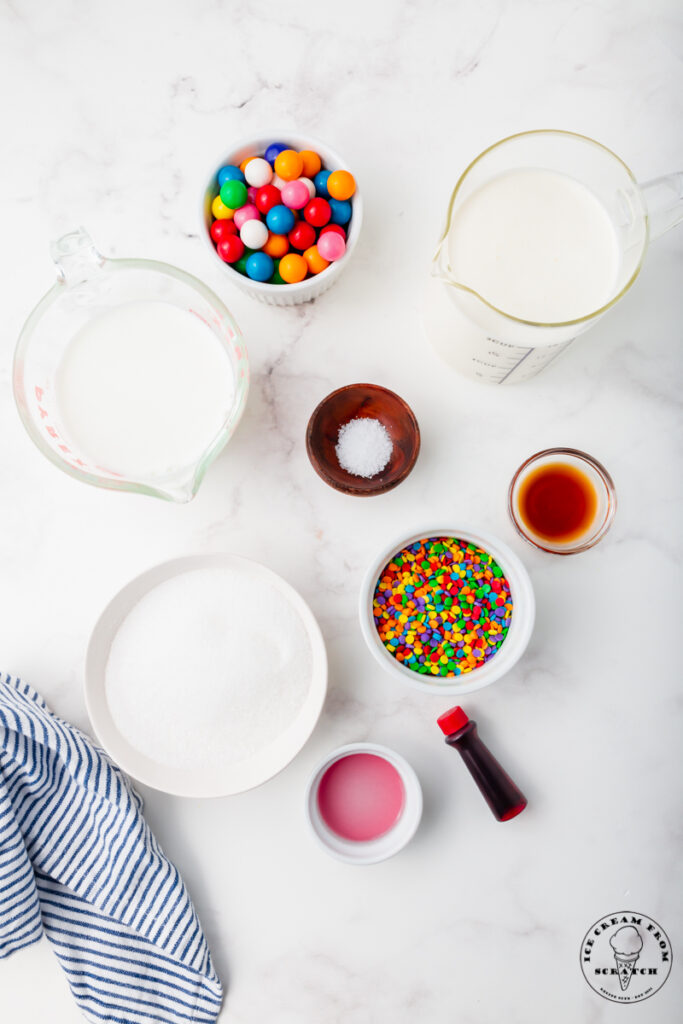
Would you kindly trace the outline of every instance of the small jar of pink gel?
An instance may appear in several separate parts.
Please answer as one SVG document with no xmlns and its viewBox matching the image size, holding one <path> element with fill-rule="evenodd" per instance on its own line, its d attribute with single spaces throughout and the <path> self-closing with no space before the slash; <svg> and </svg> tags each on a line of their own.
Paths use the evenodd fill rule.
<svg viewBox="0 0 683 1024">
<path fill-rule="evenodd" d="M 403 757 L 386 747 L 369 743 L 348 744 L 332 752 L 316 768 L 307 787 L 306 806 L 309 824 L 314 835 L 327 852 L 338 859 L 351 864 L 371 864 L 387 859 L 404 847 L 413 836 L 419 824 L 422 811 L 422 793 L 419 781 L 413 769 Z"/>
</svg>

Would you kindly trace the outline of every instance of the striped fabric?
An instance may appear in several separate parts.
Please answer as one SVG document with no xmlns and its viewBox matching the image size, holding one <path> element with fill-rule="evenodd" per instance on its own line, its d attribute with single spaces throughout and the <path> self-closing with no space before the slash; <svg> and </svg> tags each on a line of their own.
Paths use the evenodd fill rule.
<svg viewBox="0 0 683 1024">
<path fill-rule="evenodd" d="M 0 959 L 38 940 L 45 931 L 66 974 L 75 999 L 89 1021 L 119 1024 L 213 1024 L 221 1008 L 222 992 L 197 916 L 177 869 L 167 860 L 141 814 L 142 801 L 120 770 L 87 737 L 52 714 L 36 691 L 20 680 L 0 675 Z"/>
</svg>

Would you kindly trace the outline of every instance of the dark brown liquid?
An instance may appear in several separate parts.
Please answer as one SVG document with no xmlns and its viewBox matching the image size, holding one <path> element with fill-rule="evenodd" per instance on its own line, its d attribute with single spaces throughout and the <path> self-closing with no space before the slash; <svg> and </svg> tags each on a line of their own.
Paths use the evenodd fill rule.
<svg viewBox="0 0 683 1024">
<path fill-rule="evenodd" d="M 589 477 L 580 470 L 569 464 L 557 462 L 544 464 L 530 471 L 520 484 L 518 494 L 518 510 L 523 524 L 529 532 L 540 538 L 557 544 L 577 540 L 589 530 L 595 518 L 598 500 L 594 485 Z"/>
</svg>

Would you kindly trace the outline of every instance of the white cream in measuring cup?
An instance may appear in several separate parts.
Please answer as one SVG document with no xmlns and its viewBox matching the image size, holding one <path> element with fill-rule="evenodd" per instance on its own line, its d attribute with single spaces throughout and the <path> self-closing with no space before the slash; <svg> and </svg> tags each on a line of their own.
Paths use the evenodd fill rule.
<svg viewBox="0 0 683 1024">
<path fill-rule="evenodd" d="M 55 394 L 67 442 L 93 462 L 130 478 L 161 479 L 196 464 L 227 420 L 234 399 L 235 385 L 230 359 L 216 336 L 200 319 L 184 309 L 159 301 L 137 301 L 116 306 L 93 317 L 77 332 L 68 345 L 57 368 Z"/>
<path fill-rule="evenodd" d="M 154 261 L 102 258 L 83 228 L 54 242 L 52 249 L 59 279 L 28 318 L 17 345 L 14 364 L 14 393 L 22 420 L 33 441 L 50 460 L 78 480 L 114 489 L 137 491 L 180 502 L 192 499 L 209 465 L 230 438 L 242 414 L 248 390 L 248 359 L 240 330 L 222 302 L 203 283 L 175 267 Z"/>
<path fill-rule="evenodd" d="M 559 131 L 535 131 L 513 136 L 492 146 L 473 161 L 461 177 L 452 196 L 445 229 L 436 254 L 424 304 L 424 328 L 439 353 L 458 370 L 485 383 L 519 382 L 534 376 L 623 296 L 637 277 L 649 240 L 683 219 L 683 172 L 639 186 L 627 166 L 609 150 L 584 136 Z"/>
</svg>

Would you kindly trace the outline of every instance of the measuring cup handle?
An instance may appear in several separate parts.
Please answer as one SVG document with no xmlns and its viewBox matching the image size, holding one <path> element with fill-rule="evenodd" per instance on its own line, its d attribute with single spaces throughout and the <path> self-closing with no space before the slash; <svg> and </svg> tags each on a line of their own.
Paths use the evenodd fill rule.
<svg viewBox="0 0 683 1024">
<path fill-rule="evenodd" d="M 86 230 L 82 226 L 76 230 L 64 235 L 51 243 L 50 250 L 52 258 L 56 266 L 59 281 L 69 287 L 80 284 L 91 278 L 93 274 L 101 269 L 104 264 L 104 257 L 98 252 Z"/>
<path fill-rule="evenodd" d="M 683 171 L 654 179 L 640 186 L 647 206 L 651 240 L 660 236 L 683 220 Z"/>
</svg>

